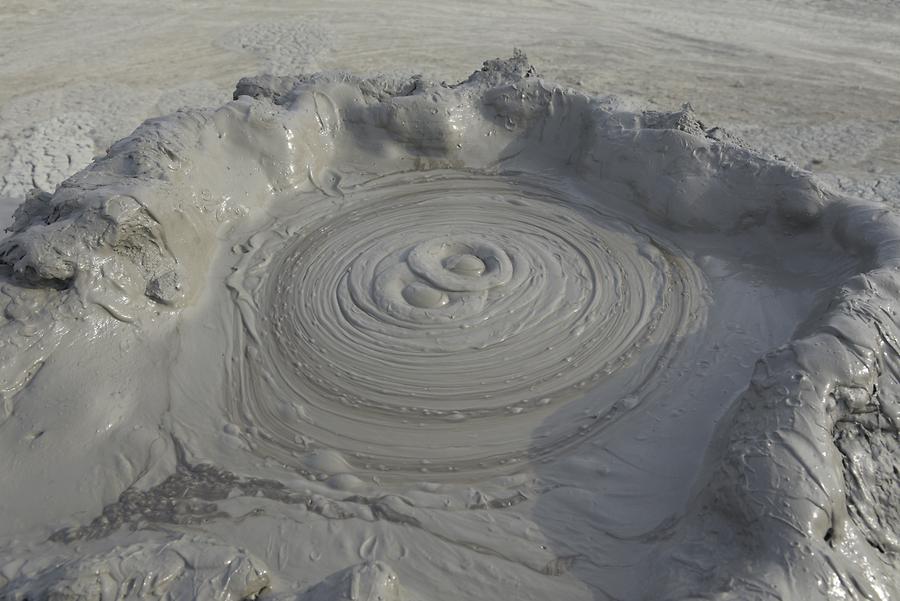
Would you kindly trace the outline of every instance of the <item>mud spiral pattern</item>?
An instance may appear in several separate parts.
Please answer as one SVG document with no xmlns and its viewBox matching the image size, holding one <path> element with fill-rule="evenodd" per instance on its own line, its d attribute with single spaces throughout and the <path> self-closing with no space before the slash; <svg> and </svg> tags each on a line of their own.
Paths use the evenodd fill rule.
<svg viewBox="0 0 900 601">
<path fill-rule="evenodd" d="M 231 280 L 246 334 L 235 341 L 229 419 L 258 433 L 252 445 L 256 453 L 304 472 L 311 456 L 325 448 L 339 453 L 353 471 L 458 475 L 542 459 L 572 446 L 635 405 L 651 390 L 683 334 L 698 323 L 702 312 L 703 280 L 695 266 L 657 236 L 602 212 L 593 203 L 534 178 L 492 177 L 450 172 L 427 176 L 392 176 L 347 192 L 338 209 L 327 199 L 316 220 L 312 206 L 281 222 L 281 235 L 259 232 Z"/>
</svg>

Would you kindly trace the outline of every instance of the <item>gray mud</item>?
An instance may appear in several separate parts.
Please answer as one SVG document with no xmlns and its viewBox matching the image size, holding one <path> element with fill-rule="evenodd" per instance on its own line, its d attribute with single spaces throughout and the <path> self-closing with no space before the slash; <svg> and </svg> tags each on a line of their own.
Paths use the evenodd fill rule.
<svg viewBox="0 0 900 601">
<path fill-rule="evenodd" d="M 844 196 L 797 166 L 750 149 L 727 131 L 701 123 L 688 105 L 676 112 L 635 110 L 633 103 L 551 83 L 520 54 L 490 61 L 459 84 L 384 75 L 367 78 L 334 71 L 299 77 L 272 74 L 241 80 L 232 101 L 216 109 L 190 109 L 150 120 L 52 193 L 36 193 L 16 211 L 10 235 L 0 242 L 3 316 L 0 326 L 0 472 L 4 478 L 0 594 L 5 598 L 161 598 L 440 599 L 451 589 L 458 599 L 769 599 L 892 598 L 897 595 L 897 452 L 899 219 L 881 204 Z"/>
</svg>

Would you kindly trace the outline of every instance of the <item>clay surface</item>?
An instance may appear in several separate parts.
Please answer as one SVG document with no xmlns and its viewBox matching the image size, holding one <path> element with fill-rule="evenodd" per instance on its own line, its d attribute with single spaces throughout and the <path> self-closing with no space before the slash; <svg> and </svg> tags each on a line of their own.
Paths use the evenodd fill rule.
<svg viewBox="0 0 900 601">
<path fill-rule="evenodd" d="M 632 102 L 552 83 L 520 54 L 490 61 L 458 84 L 387 75 L 268 75 L 240 80 L 232 101 L 216 109 L 190 109 L 148 121 L 50 194 L 36 192 L 17 209 L 10 235 L 0 243 L 3 315 L 0 334 L 0 471 L 4 478 L 0 594 L 10 598 L 165 598 L 440 599 L 450 589 L 458 599 L 892 598 L 898 594 L 897 472 L 899 220 L 885 205 L 843 196 L 794 165 L 751 150 L 725 131 L 702 124 L 688 106 L 677 112 L 641 111 Z"/>
</svg>

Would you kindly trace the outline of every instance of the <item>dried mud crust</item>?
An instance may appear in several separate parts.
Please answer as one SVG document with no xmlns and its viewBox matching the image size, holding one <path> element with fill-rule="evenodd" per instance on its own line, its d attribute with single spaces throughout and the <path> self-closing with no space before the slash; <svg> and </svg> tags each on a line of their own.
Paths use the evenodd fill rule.
<svg viewBox="0 0 900 601">
<path fill-rule="evenodd" d="M 900 550 L 900 514 L 894 502 L 897 481 L 900 477 L 900 453 L 897 430 L 873 415 L 873 420 L 840 422 L 835 428 L 835 443 L 841 453 L 845 479 L 848 486 L 847 499 L 849 513 L 856 525 L 865 535 L 867 542 L 894 563 Z"/>
<path fill-rule="evenodd" d="M 144 541 L 123 543 L 108 550 L 74 559 L 24 562 L 18 568 L 18 574 L 9 579 L 0 576 L 0 599 L 7 601 L 105 601 L 133 599 L 184 599 L 238 601 L 253 599 L 270 584 L 268 571 L 265 566 L 242 550 L 226 546 L 202 536 L 147 533 Z M 43 568 L 40 563 L 50 564 Z"/>
<path fill-rule="evenodd" d="M 827 305 L 816 309 L 793 341 L 763 357 L 749 387 L 720 427 L 700 491 L 675 530 L 658 587 L 662 599 L 722 594 L 722 598 L 808 598 L 844 594 L 886 600 L 897 594 L 897 502 L 891 488 L 897 477 L 898 322 L 898 219 L 882 207 L 835 196 L 804 171 L 751 151 L 717 128 L 706 129 L 688 107 L 673 113 L 627 111 L 613 98 L 595 98 L 545 82 L 519 53 L 510 60 L 491 60 L 464 82 L 452 86 L 411 78 L 362 77 L 331 73 L 297 77 L 264 76 L 240 81 L 233 102 L 217 110 L 191 110 L 148 121 L 88 168 L 64 182 L 53 195 L 35 194 L 16 213 L 12 234 L 0 243 L 5 313 L 0 326 L 10 342 L 3 347 L 7 405 L 28 382 L 22 363 L 23 322 L 33 325 L 27 337 L 52 339 L 93 298 L 111 298 L 104 307 L 114 316 L 188 307 L 201 295 L 222 227 L 258 217 L 274 195 L 306 186 L 329 198 L 341 199 L 355 172 L 369 178 L 403 168 L 424 171 L 454 169 L 498 173 L 510 168 L 571 167 L 591 184 L 612 186 L 662 225 L 711 234 L 759 230 L 822 232 L 859 257 L 865 272 L 848 282 Z M 132 519 L 117 513 L 121 507 L 173 522 L 180 519 L 169 503 L 131 492 L 110 508 L 109 525 L 128 525 Z M 57 535 L 59 541 L 101 538 L 113 532 L 103 521 Z M 209 491 L 191 489 L 201 504 L 186 509 L 187 520 L 215 519 L 215 506 L 202 504 Z M 31 345 L 28 365 L 38 366 L 54 345 Z M 710 552 L 678 544 L 699 539 L 712 545 Z M 389 581 L 390 569 L 372 568 L 379 582 Z M 75 572 L 96 569 L 89 562 L 71 567 Z M 34 584 L 50 596 L 55 585 Z"/>
</svg>

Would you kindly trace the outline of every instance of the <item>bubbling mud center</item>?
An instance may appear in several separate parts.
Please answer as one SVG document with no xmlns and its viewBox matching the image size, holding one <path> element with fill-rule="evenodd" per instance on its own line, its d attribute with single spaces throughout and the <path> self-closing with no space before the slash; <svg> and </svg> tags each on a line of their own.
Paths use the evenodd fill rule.
<svg viewBox="0 0 900 601">
<path fill-rule="evenodd" d="M 665 369 L 679 333 L 689 328 L 689 319 L 700 319 L 703 281 L 697 269 L 675 258 L 660 242 L 615 218 L 567 200 L 559 192 L 529 179 L 437 170 L 425 177 L 406 173 L 346 191 L 336 212 L 332 198 L 319 200 L 328 217 L 310 222 L 311 203 L 303 202 L 296 216 L 266 223 L 230 280 L 234 299 L 253 299 L 252 308 L 238 307 L 243 327 L 232 354 L 233 384 L 228 413 L 238 430 L 251 425 L 265 429 L 257 450 L 305 472 L 306 448 L 339 451 L 355 472 L 380 472 L 382 479 L 398 473 L 457 479 L 553 455 L 576 443 L 605 421 L 619 399 L 633 397 L 635 404 Z M 532 437 L 536 427 L 570 403 L 571 423 L 536 442 Z"/>
</svg>

